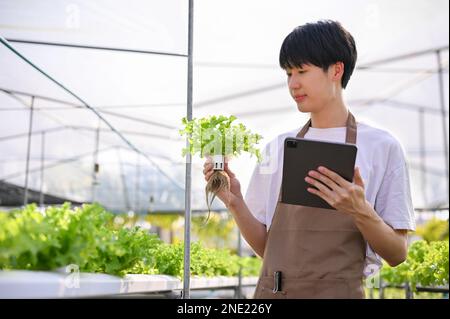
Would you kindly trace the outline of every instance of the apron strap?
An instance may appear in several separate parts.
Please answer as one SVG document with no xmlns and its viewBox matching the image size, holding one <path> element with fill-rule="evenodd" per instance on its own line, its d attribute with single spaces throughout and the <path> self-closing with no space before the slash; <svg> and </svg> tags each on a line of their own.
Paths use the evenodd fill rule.
<svg viewBox="0 0 450 319">
<path fill-rule="evenodd" d="M 357 126 L 355 118 L 351 112 L 349 111 L 348 117 L 347 120 L 346 139 L 346 143 L 351 144 L 355 144 L 356 146 L 357 134 Z"/>
<path fill-rule="evenodd" d="M 351 144 L 356 144 L 357 130 L 357 126 L 355 118 L 351 112 L 349 110 L 346 125 L 346 138 L 345 142 Z M 308 130 L 311 125 L 311 119 L 308 120 L 308 121 L 299 132 L 297 135 L 298 138 L 304 138 Z"/>
</svg>

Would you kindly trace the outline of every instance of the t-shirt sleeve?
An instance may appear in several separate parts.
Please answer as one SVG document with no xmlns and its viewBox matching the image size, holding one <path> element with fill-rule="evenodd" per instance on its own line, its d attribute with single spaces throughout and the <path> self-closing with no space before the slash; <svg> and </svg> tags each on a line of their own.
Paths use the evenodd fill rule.
<svg viewBox="0 0 450 319">
<path fill-rule="evenodd" d="M 405 159 L 404 152 L 399 142 L 395 141 L 389 150 L 389 155 L 386 172 L 377 195 L 375 203 L 375 209 L 381 218 L 394 229 L 400 229 L 415 230 L 415 218 L 411 195 L 409 171 L 407 163 Z"/>
</svg>

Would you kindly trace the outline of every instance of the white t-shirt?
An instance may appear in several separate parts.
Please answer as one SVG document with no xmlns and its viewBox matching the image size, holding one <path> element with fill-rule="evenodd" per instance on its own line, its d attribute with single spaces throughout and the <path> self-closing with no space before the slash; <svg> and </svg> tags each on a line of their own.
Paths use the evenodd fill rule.
<svg viewBox="0 0 450 319">
<path fill-rule="evenodd" d="M 358 122 L 357 127 L 357 150 L 356 164 L 359 168 L 364 181 L 366 198 L 381 218 L 389 225 L 395 229 L 415 230 L 415 221 L 410 189 L 409 175 L 403 149 L 398 141 L 386 131 Z M 295 137 L 301 128 L 282 134 L 267 144 L 263 152 L 263 162 L 256 165 L 248 186 L 245 197 L 245 201 L 249 209 L 255 217 L 269 229 L 273 218 L 281 186 L 283 159 L 283 145 L 286 137 Z M 309 127 L 304 139 L 310 139 L 345 143 L 346 127 L 341 127 L 320 129 Z M 381 259 L 367 244 L 367 249 L 364 272 L 366 276 L 373 274 L 382 266 Z"/>
</svg>

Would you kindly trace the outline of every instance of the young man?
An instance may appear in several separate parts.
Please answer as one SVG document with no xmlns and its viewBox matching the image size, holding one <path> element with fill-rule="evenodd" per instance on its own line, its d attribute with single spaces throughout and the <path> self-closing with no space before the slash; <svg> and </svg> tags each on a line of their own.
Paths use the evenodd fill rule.
<svg viewBox="0 0 450 319">
<path fill-rule="evenodd" d="M 264 152 L 267 161 L 276 165 L 274 170 L 266 171 L 261 163 L 255 167 L 245 198 L 241 194 L 239 180 L 226 164 L 225 169 L 230 179 L 230 188 L 218 194 L 234 217 L 243 236 L 256 253 L 263 257 L 263 265 L 254 298 L 364 298 L 363 278 L 379 268 L 382 258 L 394 267 L 403 262 L 407 254 L 407 231 L 415 228 L 407 167 L 402 149 L 398 141 L 387 132 L 356 121 L 343 101 L 342 90 L 346 88 L 355 66 L 357 54 L 354 38 L 336 21 L 320 21 L 297 27 L 284 40 L 280 53 L 280 66 L 286 71 L 289 90 L 300 112 L 310 112 L 310 121 L 300 129 L 282 134 L 268 144 Z M 281 203 L 279 197 L 282 180 L 283 144 L 285 137 L 296 137 L 357 144 L 358 149 L 353 183 L 349 182 L 330 170 L 321 167 L 308 173 L 305 179 L 310 186 L 309 191 L 329 203 L 336 211 Z M 206 162 L 204 168 L 205 179 L 208 181 L 212 173 L 212 164 Z"/>
</svg>

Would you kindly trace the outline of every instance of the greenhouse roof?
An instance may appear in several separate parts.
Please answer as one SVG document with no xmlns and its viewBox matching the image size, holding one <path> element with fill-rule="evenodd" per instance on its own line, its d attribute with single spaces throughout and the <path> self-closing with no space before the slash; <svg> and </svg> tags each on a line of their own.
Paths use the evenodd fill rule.
<svg viewBox="0 0 450 319">
<path fill-rule="evenodd" d="M 179 134 L 182 116 L 186 116 L 187 92 L 188 1 L 135 1 L 131 4 L 120 1 L 0 1 L 0 34 L 9 46 L 0 44 L 0 181 L 9 188 L 15 188 L 18 198 L 25 183 L 32 191 L 42 189 L 56 200 L 66 198 L 78 202 L 98 201 L 113 211 L 182 210 L 185 204 L 185 159 L 180 153 L 186 142 Z M 285 36 L 297 25 L 326 18 L 340 21 L 355 37 L 359 56 L 357 66 L 345 94 L 346 103 L 358 119 L 388 130 L 399 139 L 405 150 L 410 170 L 414 205 L 418 207 L 448 207 L 448 49 L 449 27 L 448 0 L 347 1 L 345 6 L 336 1 L 318 0 L 311 7 L 294 0 L 281 3 L 276 1 L 218 1 L 196 0 L 195 4 L 194 27 L 193 117 L 215 114 L 234 115 L 252 130 L 264 135 L 263 146 L 281 133 L 301 127 L 308 117 L 299 113 L 288 93 L 284 73 L 277 65 L 279 48 Z M 194 157 L 192 173 L 192 209 L 205 209 L 204 188 L 205 184 L 202 173 L 203 160 Z M 232 161 L 231 166 L 239 177 L 244 193 L 255 164 L 254 158 L 243 156 Z M 224 208 L 217 200 L 214 208 Z M 24 202 L 17 198 L 14 202 L 19 205 Z"/>
</svg>

